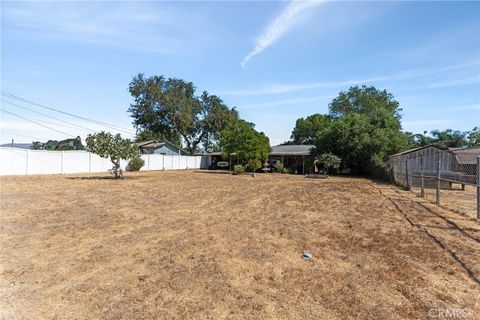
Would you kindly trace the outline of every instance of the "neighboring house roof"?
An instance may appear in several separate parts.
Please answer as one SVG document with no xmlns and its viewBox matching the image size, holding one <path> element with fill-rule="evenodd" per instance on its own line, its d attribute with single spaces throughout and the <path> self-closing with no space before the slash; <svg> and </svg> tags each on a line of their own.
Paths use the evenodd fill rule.
<svg viewBox="0 0 480 320">
<path fill-rule="evenodd" d="M 476 164 L 476 157 L 480 156 L 480 147 L 477 147 L 473 148 L 468 148 L 451 150 L 451 152 L 456 156 L 458 164 Z"/>
<path fill-rule="evenodd" d="M 311 145 L 280 145 L 276 146 L 272 146 L 271 149 L 270 155 L 274 156 L 285 155 L 310 155 L 310 150 L 315 146 Z"/>
<path fill-rule="evenodd" d="M 154 149 L 160 147 L 164 145 L 168 145 L 178 150 L 183 152 L 183 149 L 176 145 L 172 143 L 167 140 L 148 140 L 150 141 L 145 141 L 137 143 L 135 144 L 140 148 L 152 148 Z"/>
<path fill-rule="evenodd" d="M 407 154 L 421 150 L 428 148 L 433 147 L 440 150 L 447 150 L 445 149 L 440 147 L 434 144 L 431 144 L 427 145 L 410 149 L 396 154 L 389 156 L 392 157 L 393 157 Z"/>
</svg>

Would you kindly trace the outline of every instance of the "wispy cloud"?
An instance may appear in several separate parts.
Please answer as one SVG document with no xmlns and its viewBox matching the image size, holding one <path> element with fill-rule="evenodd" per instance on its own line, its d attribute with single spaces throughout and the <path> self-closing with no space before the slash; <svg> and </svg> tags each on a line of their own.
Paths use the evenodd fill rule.
<svg viewBox="0 0 480 320">
<path fill-rule="evenodd" d="M 104 46 L 113 46 L 138 51 L 184 54 L 189 51 L 186 47 L 194 47 L 209 37 L 210 32 L 203 28 L 208 28 L 208 21 L 200 15 L 181 11 L 173 8 L 167 3 L 158 4 L 154 6 L 144 2 L 125 3 L 121 2 L 99 3 L 87 3 L 59 2 L 43 3 L 11 3 L 5 6 L 5 22 L 8 27 L 5 34 L 14 37 L 31 37 L 37 39 L 68 42 L 86 43 Z"/>
<path fill-rule="evenodd" d="M 330 95 L 325 95 L 321 96 L 305 97 L 300 98 L 284 99 L 272 101 L 258 103 L 250 104 L 246 104 L 244 105 L 240 104 L 239 107 L 244 108 L 259 108 L 272 107 L 286 105 L 295 105 L 316 102 L 318 102 L 326 100 L 330 100 L 334 97 Z"/>
<path fill-rule="evenodd" d="M 302 15 L 308 10 L 326 1 L 320 0 L 312 0 L 308 1 L 294 0 L 288 4 L 285 8 L 263 31 L 256 39 L 254 49 L 244 57 L 241 63 L 241 67 L 245 67 L 250 60 L 255 56 L 259 54 L 284 35 L 302 20 Z"/>
<path fill-rule="evenodd" d="M 272 94 L 280 94 L 298 91 L 308 90 L 322 88 L 338 88 L 348 86 L 366 84 L 371 84 L 377 82 L 381 82 L 405 80 L 413 78 L 419 78 L 431 75 L 474 66 L 480 66 L 480 60 L 467 63 L 432 69 L 412 69 L 374 77 L 361 79 L 341 81 L 323 82 L 317 82 L 293 84 L 277 84 L 271 85 L 261 88 L 225 91 L 220 93 L 223 95 L 242 96 L 250 96 Z M 451 86 L 475 83 L 479 82 L 480 78 L 476 77 L 472 78 L 457 80 L 453 80 L 449 82 L 434 84 L 428 84 L 431 88 L 438 87 Z"/>
<path fill-rule="evenodd" d="M 454 86 L 461 85 L 473 84 L 480 83 L 480 77 L 476 76 L 477 77 L 471 77 L 463 79 L 456 80 L 444 82 L 432 83 L 425 87 L 427 88 L 437 88 Z"/>
</svg>

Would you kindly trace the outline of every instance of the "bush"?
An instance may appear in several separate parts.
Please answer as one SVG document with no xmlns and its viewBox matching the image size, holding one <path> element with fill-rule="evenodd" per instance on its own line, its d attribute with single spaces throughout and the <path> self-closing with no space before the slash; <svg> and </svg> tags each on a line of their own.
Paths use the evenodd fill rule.
<svg viewBox="0 0 480 320">
<path fill-rule="evenodd" d="M 317 163 L 322 171 L 326 174 L 328 174 L 333 171 L 337 171 L 339 169 L 342 159 L 337 156 L 331 153 L 322 153 L 324 154 L 320 154 L 317 158 Z"/>
<path fill-rule="evenodd" d="M 236 175 L 242 174 L 245 170 L 245 167 L 242 165 L 238 164 L 234 166 L 233 170 L 233 174 Z"/>
<path fill-rule="evenodd" d="M 283 163 L 280 162 L 276 162 L 278 163 L 275 163 L 274 168 L 275 166 L 276 171 L 282 173 L 284 169 L 284 167 Z"/>
<path fill-rule="evenodd" d="M 142 158 L 138 157 L 134 157 L 136 158 L 131 159 L 129 163 L 128 162 L 128 167 L 129 171 L 138 171 L 144 166 L 145 162 Z"/>
<path fill-rule="evenodd" d="M 286 174 L 291 173 L 291 170 L 289 168 L 283 167 L 283 166 L 282 164 L 283 169 L 282 167 L 281 173 Z"/>
</svg>

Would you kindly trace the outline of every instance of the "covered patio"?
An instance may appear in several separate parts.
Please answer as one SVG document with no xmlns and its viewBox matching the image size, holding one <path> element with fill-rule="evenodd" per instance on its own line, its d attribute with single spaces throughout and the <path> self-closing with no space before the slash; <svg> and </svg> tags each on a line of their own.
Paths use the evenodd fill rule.
<svg viewBox="0 0 480 320">
<path fill-rule="evenodd" d="M 300 174 L 305 174 L 305 160 L 310 154 L 310 150 L 315 146 L 311 145 L 279 145 L 277 146 L 273 146 L 269 157 L 269 162 L 272 164 L 279 162 L 283 163 L 284 167 L 291 169 L 293 173 Z"/>
</svg>

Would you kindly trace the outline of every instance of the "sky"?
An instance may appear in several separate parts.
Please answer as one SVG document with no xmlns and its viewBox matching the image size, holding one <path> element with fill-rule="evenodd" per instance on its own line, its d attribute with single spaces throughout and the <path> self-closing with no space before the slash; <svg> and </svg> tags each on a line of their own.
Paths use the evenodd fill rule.
<svg viewBox="0 0 480 320">
<path fill-rule="evenodd" d="M 480 125 L 480 2 L 410 1 L 241 1 L 181 2 L 59 1 L 53 2 L 1 1 L 1 90 L 32 102 L 122 128 L 119 132 L 126 137 L 132 137 L 133 125 L 127 109 L 133 101 L 127 86 L 137 73 L 179 78 L 193 82 L 199 95 L 204 91 L 220 96 L 229 107 L 237 107 L 241 117 L 256 124 L 256 129 L 266 133 L 272 145 L 288 140 L 297 119 L 316 113 L 327 113 L 331 100 L 354 85 L 371 85 L 389 91 L 401 105 L 403 130 L 418 133 L 428 130 L 448 128 L 465 131 Z M 29 142 L 33 140 L 64 139 L 102 129 L 117 132 L 112 128 L 52 111 L 2 94 L 0 143 Z"/>
</svg>

